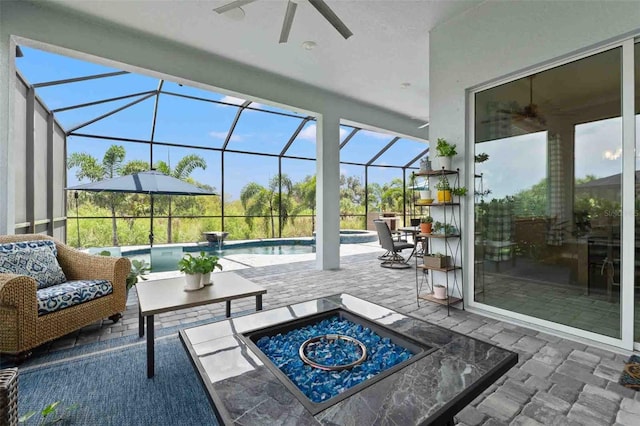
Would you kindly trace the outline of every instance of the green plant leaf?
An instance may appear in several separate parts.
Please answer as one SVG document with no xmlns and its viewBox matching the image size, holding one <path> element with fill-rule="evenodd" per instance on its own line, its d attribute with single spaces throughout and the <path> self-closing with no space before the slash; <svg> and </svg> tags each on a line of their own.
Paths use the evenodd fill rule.
<svg viewBox="0 0 640 426">
<path fill-rule="evenodd" d="M 27 421 L 36 414 L 36 411 L 32 411 L 28 412 L 22 416 L 19 417 L 18 422 L 20 423 L 24 423 Z"/>
<path fill-rule="evenodd" d="M 56 408 L 60 403 L 60 401 L 56 401 L 48 405 L 41 411 L 41 415 L 44 417 L 45 417 L 50 414 L 55 413 L 56 409 Z"/>
</svg>

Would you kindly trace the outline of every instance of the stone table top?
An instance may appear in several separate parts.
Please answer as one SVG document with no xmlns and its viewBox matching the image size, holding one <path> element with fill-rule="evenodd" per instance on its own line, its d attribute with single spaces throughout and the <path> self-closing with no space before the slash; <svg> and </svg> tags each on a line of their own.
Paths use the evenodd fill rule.
<svg viewBox="0 0 640 426">
<path fill-rule="evenodd" d="M 310 425 L 385 424 L 444 424 L 517 363 L 517 354 L 493 345 L 343 293 L 182 330 L 180 336 L 208 393 L 219 421 L 224 424 L 255 425 L 298 424 Z M 344 309 L 438 349 L 313 416 L 303 405 L 271 371 L 240 337 L 244 333 L 311 315 L 336 309 Z"/>
</svg>

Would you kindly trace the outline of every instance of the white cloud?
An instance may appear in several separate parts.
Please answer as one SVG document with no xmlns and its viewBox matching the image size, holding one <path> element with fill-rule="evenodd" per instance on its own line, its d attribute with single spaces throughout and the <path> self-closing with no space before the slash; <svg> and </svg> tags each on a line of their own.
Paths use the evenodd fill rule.
<svg viewBox="0 0 640 426">
<path fill-rule="evenodd" d="M 316 140 L 316 124 L 311 124 L 307 126 L 299 133 L 298 138 L 301 139 L 310 141 L 315 142 Z M 339 133 L 340 141 L 346 136 L 347 132 L 344 128 L 340 128 Z"/>
<path fill-rule="evenodd" d="M 241 98 L 226 95 L 219 101 L 226 103 L 240 106 L 241 105 L 246 102 L 246 100 Z M 262 104 L 257 103 L 253 101 L 250 105 L 251 108 L 256 108 L 258 109 L 262 107 Z"/>
<path fill-rule="evenodd" d="M 224 140 L 226 139 L 228 132 L 224 131 L 225 132 L 219 131 L 213 131 L 209 132 L 209 134 L 212 138 Z M 230 140 L 233 141 L 237 141 L 239 142 L 243 140 L 243 137 L 237 134 L 233 134 Z"/>
<path fill-rule="evenodd" d="M 316 124 L 312 124 L 307 126 L 299 133 L 298 138 L 300 139 L 307 140 L 315 142 L 316 138 Z"/>
</svg>

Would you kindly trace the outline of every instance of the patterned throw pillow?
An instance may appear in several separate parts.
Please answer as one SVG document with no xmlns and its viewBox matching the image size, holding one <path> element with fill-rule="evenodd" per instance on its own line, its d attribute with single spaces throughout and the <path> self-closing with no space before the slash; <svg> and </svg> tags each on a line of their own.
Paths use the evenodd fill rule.
<svg viewBox="0 0 640 426">
<path fill-rule="evenodd" d="M 66 282 L 66 277 L 57 260 L 57 250 L 54 242 L 50 240 L 39 240 L 35 241 L 29 241 L 0 244 L 0 273 L 9 273 L 28 276 L 36 280 L 38 285 L 38 289 L 40 289 Z"/>
</svg>

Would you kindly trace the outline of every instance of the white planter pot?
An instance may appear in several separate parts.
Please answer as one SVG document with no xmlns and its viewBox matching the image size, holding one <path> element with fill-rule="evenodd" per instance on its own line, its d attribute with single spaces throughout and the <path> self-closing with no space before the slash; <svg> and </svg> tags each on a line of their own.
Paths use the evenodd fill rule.
<svg viewBox="0 0 640 426">
<path fill-rule="evenodd" d="M 430 199 L 432 198 L 432 194 L 430 190 L 419 190 L 420 199 Z"/>
<path fill-rule="evenodd" d="M 443 300 L 447 298 L 447 296 L 446 287 L 442 286 L 434 286 L 433 290 L 434 292 L 434 296 L 435 298 Z"/>
<path fill-rule="evenodd" d="M 442 170 L 443 168 L 446 170 L 451 170 L 452 168 L 452 157 L 444 157 L 438 156 L 437 158 L 436 156 L 438 167 L 437 171 L 438 170 Z"/>
<path fill-rule="evenodd" d="M 185 274 L 185 290 L 189 291 L 196 290 L 200 288 L 201 288 L 201 275 L 203 275 L 199 273 L 197 274 Z"/>
<path fill-rule="evenodd" d="M 203 273 L 201 277 L 201 285 L 203 286 L 212 284 L 211 277 L 211 272 L 207 273 Z"/>
</svg>

